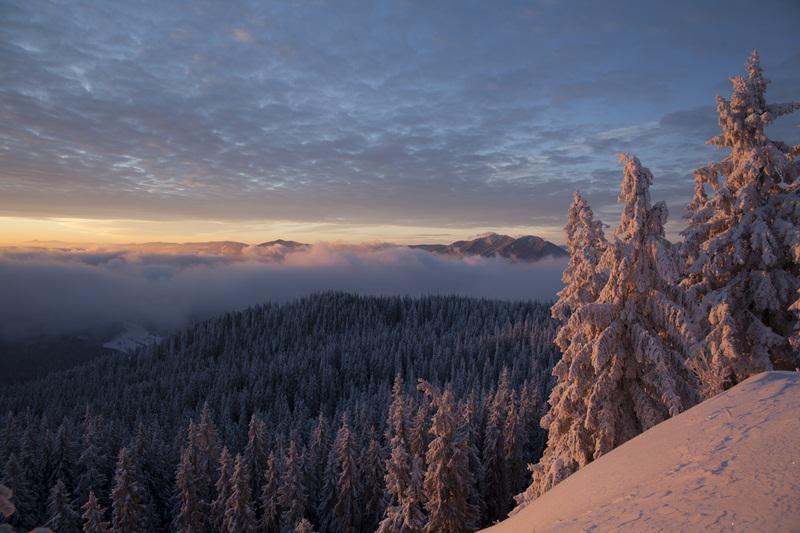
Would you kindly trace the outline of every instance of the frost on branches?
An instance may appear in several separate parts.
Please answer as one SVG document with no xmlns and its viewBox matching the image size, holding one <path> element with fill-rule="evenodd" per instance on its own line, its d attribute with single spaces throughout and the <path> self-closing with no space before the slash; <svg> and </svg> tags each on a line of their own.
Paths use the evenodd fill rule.
<svg viewBox="0 0 800 533">
<path fill-rule="evenodd" d="M 531 486 L 516 498 L 519 509 L 583 466 L 658 423 L 685 410 L 698 401 L 695 381 L 685 365 L 685 358 L 697 341 L 687 312 L 684 308 L 675 282 L 678 276 L 674 252 L 663 234 L 668 211 L 662 202 L 651 207 L 649 191 L 653 175 L 634 157 L 625 155 L 620 158 L 625 165 L 620 200 L 624 206 L 614 242 L 605 244 L 599 227 L 582 199 L 576 195 L 567 229 L 572 255 L 571 272 L 565 275 L 568 285 L 560 294 L 556 309 L 570 308 L 571 314 L 560 330 L 556 339 L 563 352 L 562 359 L 553 372 L 558 380 L 549 398 L 550 410 L 540 424 L 549 431 L 547 447 L 540 462 L 532 468 L 533 478 Z M 592 261 L 601 246 L 606 247 L 598 263 Z M 606 275 L 608 279 L 598 292 L 598 287 Z"/>
<path fill-rule="evenodd" d="M 766 103 L 765 94 L 768 82 L 763 76 L 758 54 L 754 51 L 746 65 L 748 75 L 731 78 L 733 88 L 730 100 L 718 97 L 717 109 L 722 133 L 708 142 L 731 152 L 722 160 L 695 171 L 695 194 L 688 211 L 689 227 L 683 232 L 689 272 L 681 282 L 698 313 L 696 319 L 704 337 L 702 348 L 688 363 L 700 378 L 705 396 L 710 396 L 756 373 L 772 369 L 792 369 L 800 365 L 798 329 L 800 274 L 800 191 L 798 184 L 800 146 L 791 147 L 767 138 L 764 128 L 778 117 L 799 110 L 800 103 L 772 105 Z"/>
</svg>

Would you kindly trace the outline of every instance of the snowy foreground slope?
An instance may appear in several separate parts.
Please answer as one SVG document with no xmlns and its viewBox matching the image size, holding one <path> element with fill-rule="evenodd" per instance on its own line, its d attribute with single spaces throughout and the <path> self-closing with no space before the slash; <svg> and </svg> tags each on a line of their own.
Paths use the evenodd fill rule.
<svg viewBox="0 0 800 533">
<path fill-rule="evenodd" d="M 800 372 L 769 372 L 753 376 L 732 389 L 658 425 L 614 450 L 570 477 L 514 516 L 485 531 L 489 532 L 596 531 L 800 531 Z"/>
</svg>

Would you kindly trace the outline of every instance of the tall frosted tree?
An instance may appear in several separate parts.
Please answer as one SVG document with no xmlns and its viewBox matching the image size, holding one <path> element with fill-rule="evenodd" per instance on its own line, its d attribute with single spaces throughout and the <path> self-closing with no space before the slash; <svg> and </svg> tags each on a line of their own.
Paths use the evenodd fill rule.
<svg viewBox="0 0 800 533">
<path fill-rule="evenodd" d="M 688 210 L 689 224 L 684 233 L 688 270 L 682 282 L 695 306 L 704 339 L 702 350 L 691 359 L 690 365 L 700 378 L 705 396 L 711 396 L 758 372 L 774 369 L 793 369 L 800 365 L 800 349 L 791 345 L 791 337 L 797 334 L 798 314 L 789 310 L 800 311 L 798 292 L 800 288 L 800 190 L 798 184 L 800 146 L 791 147 L 767 137 L 764 129 L 778 117 L 800 110 L 800 103 L 768 104 L 765 97 L 768 81 L 764 77 L 758 54 L 754 51 L 746 63 L 747 75 L 732 78 L 733 89 L 730 100 L 717 97 L 718 122 L 722 132 L 708 142 L 730 152 L 724 159 L 695 171 L 695 194 Z"/>
<path fill-rule="evenodd" d="M 360 500 L 361 492 L 359 484 L 359 470 L 356 460 L 357 453 L 356 446 L 347 418 L 343 417 L 342 422 L 337 434 L 332 452 L 335 458 L 337 482 L 336 493 L 336 499 L 334 507 L 334 518 L 335 530 L 344 533 L 354 533 L 360 530 L 361 517 Z"/>
<path fill-rule="evenodd" d="M 282 510 L 281 517 L 282 529 L 289 532 L 305 515 L 307 503 L 307 496 L 304 481 L 304 475 L 302 459 L 302 454 L 298 447 L 296 439 L 291 438 L 284 462 L 282 481 L 277 494 L 277 502 Z"/>
<path fill-rule="evenodd" d="M 100 493 L 106 486 L 105 464 L 107 460 L 101 449 L 99 431 L 96 418 L 92 416 L 87 407 L 82 424 L 81 449 L 77 464 L 78 474 L 75 495 L 78 502 L 86 502 L 90 492 Z"/>
<path fill-rule="evenodd" d="M 230 480 L 230 494 L 226 502 L 223 530 L 227 533 L 251 533 L 256 531 L 256 518 L 250 488 L 250 482 L 248 478 L 247 469 L 241 455 L 237 454 L 235 458 L 232 476 Z"/>
<path fill-rule="evenodd" d="M 624 205 L 614 242 L 608 243 L 598 265 L 609 276 L 595 302 L 570 304 L 571 316 L 557 336 L 565 349 L 562 362 L 553 369 L 557 382 L 549 397 L 550 409 L 540 424 L 549 431 L 547 447 L 539 463 L 532 468 L 533 482 L 525 492 L 517 496 L 518 509 L 588 463 L 656 424 L 683 411 L 698 401 L 697 385 L 686 365 L 686 358 L 696 347 L 697 339 L 688 312 L 682 304 L 681 295 L 675 284 L 678 274 L 676 254 L 664 236 L 667 208 L 663 202 L 651 205 L 649 190 L 654 176 L 634 156 L 623 155 L 624 173 L 619 201 Z M 565 331 L 571 340 L 565 343 Z"/>
<path fill-rule="evenodd" d="M 47 527 L 59 533 L 77 533 L 80 529 L 80 517 L 77 512 L 73 507 L 71 494 L 62 479 L 58 479 L 50 492 L 47 503 L 47 508 L 48 516 Z"/>
<path fill-rule="evenodd" d="M 370 437 L 366 451 L 361 462 L 361 474 L 364 484 L 364 500 L 363 505 L 362 528 L 371 531 L 376 529 L 386 505 L 384 476 L 385 476 L 383 452 L 373 427 L 370 432 Z"/>
<path fill-rule="evenodd" d="M 423 529 L 426 520 L 423 505 L 422 479 L 424 470 L 421 457 L 412 455 L 409 450 L 408 441 L 408 428 L 409 424 L 406 398 L 403 391 L 403 382 L 401 376 L 397 373 L 392 390 L 392 400 L 389 411 L 387 437 L 391 449 L 390 456 L 386 463 L 385 483 L 390 500 L 377 531 L 381 533 L 420 533 Z"/>
<path fill-rule="evenodd" d="M 227 447 L 223 446 L 220 456 L 219 463 L 219 476 L 215 485 L 215 498 L 211 506 L 211 522 L 214 527 L 219 530 L 223 530 L 225 521 L 225 513 L 227 500 L 230 495 L 230 486 L 233 473 L 233 468 L 232 459 Z"/>
<path fill-rule="evenodd" d="M 259 495 L 261 492 L 264 470 L 269 450 L 269 444 L 267 438 L 265 422 L 253 414 L 250 419 L 248 427 L 248 440 L 244 451 L 243 458 L 248 470 L 248 475 L 251 480 L 251 490 L 253 495 Z M 260 503 L 256 505 L 259 516 L 261 512 Z"/>
<path fill-rule="evenodd" d="M 112 511 L 112 530 L 116 533 L 137 533 L 146 530 L 146 510 L 142 500 L 142 489 L 134 475 L 135 470 L 128 449 L 123 447 L 119 451 L 111 495 Z"/>
<path fill-rule="evenodd" d="M 199 490 L 198 473 L 195 450 L 190 446 L 186 446 L 181 452 L 176 474 L 177 510 L 172 526 L 180 533 L 189 533 L 203 528 L 205 517 Z M 192 432 L 194 428 L 191 422 L 188 430 Z"/>
<path fill-rule="evenodd" d="M 452 393 L 448 388 L 442 392 L 436 391 L 429 383 L 421 380 L 417 387 L 431 398 L 435 409 L 431 424 L 433 439 L 430 443 L 426 454 L 427 468 L 424 480 L 425 500 L 425 507 L 428 512 L 428 519 L 425 529 L 426 533 L 457 533 L 474 531 L 476 526 L 477 513 L 469 498 L 474 479 L 469 469 L 470 454 L 466 421 L 455 410 Z"/>
<path fill-rule="evenodd" d="M 93 491 L 90 492 L 86 502 L 82 507 L 83 515 L 82 513 L 83 533 L 108 533 L 110 530 L 109 524 L 105 519 L 106 509 L 101 506 Z"/>
<path fill-rule="evenodd" d="M 260 499 L 262 514 L 260 521 L 260 529 L 266 533 L 277 533 L 279 526 L 279 515 L 277 499 L 278 499 L 279 477 L 276 463 L 275 454 L 271 451 L 268 456 L 265 466 L 264 477 Z"/>
</svg>

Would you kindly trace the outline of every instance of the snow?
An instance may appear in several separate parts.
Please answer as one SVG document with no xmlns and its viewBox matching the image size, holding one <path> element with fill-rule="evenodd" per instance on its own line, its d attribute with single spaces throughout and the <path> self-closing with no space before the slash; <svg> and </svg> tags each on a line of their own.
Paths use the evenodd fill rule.
<svg viewBox="0 0 800 533">
<path fill-rule="evenodd" d="M 751 377 L 735 387 L 659 424 L 591 463 L 528 505 L 517 514 L 486 531 L 490 533 L 548 531 L 655 531 L 800 531 L 800 414 L 800 372 L 766 372 Z"/>
<path fill-rule="evenodd" d="M 141 347 L 159 342 L 162 338 L 157 335 L 152 334 L 139 324 L 128 322 L 124 323 L 125 331 L 113 339 L 103 344 L 103 347 L 119 351 L 125 353 L 130 353 Z"/>
</svg>

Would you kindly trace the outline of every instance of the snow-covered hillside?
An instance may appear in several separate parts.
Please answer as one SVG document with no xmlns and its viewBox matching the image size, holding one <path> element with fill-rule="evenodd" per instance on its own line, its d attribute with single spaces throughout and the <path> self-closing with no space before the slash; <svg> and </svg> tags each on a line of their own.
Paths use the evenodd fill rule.
<svg viewBox="0 0 800 533">
<path fill-rule="evenodd" d="M 125 331 L 120 334 L 113 339 L 103 344 L 103 347 L 126 353 L 130 353 L 141 347 L 156 343 L 161 340 L 161 337 L 150 332 L 142 326 L 138 324 L 130 322 L 124 323 Z"/>
<path fill-rule="evenodd" d="M 485 531 L 493 533 L 517 532 L 570 531 L 800 531 L 800 395 L 800 372 L 769 372 L 753 376 L 732 389 L 656 426 L 619 447 L 579 471 L 530 504 L 516 515 Z"/>
</svg>

